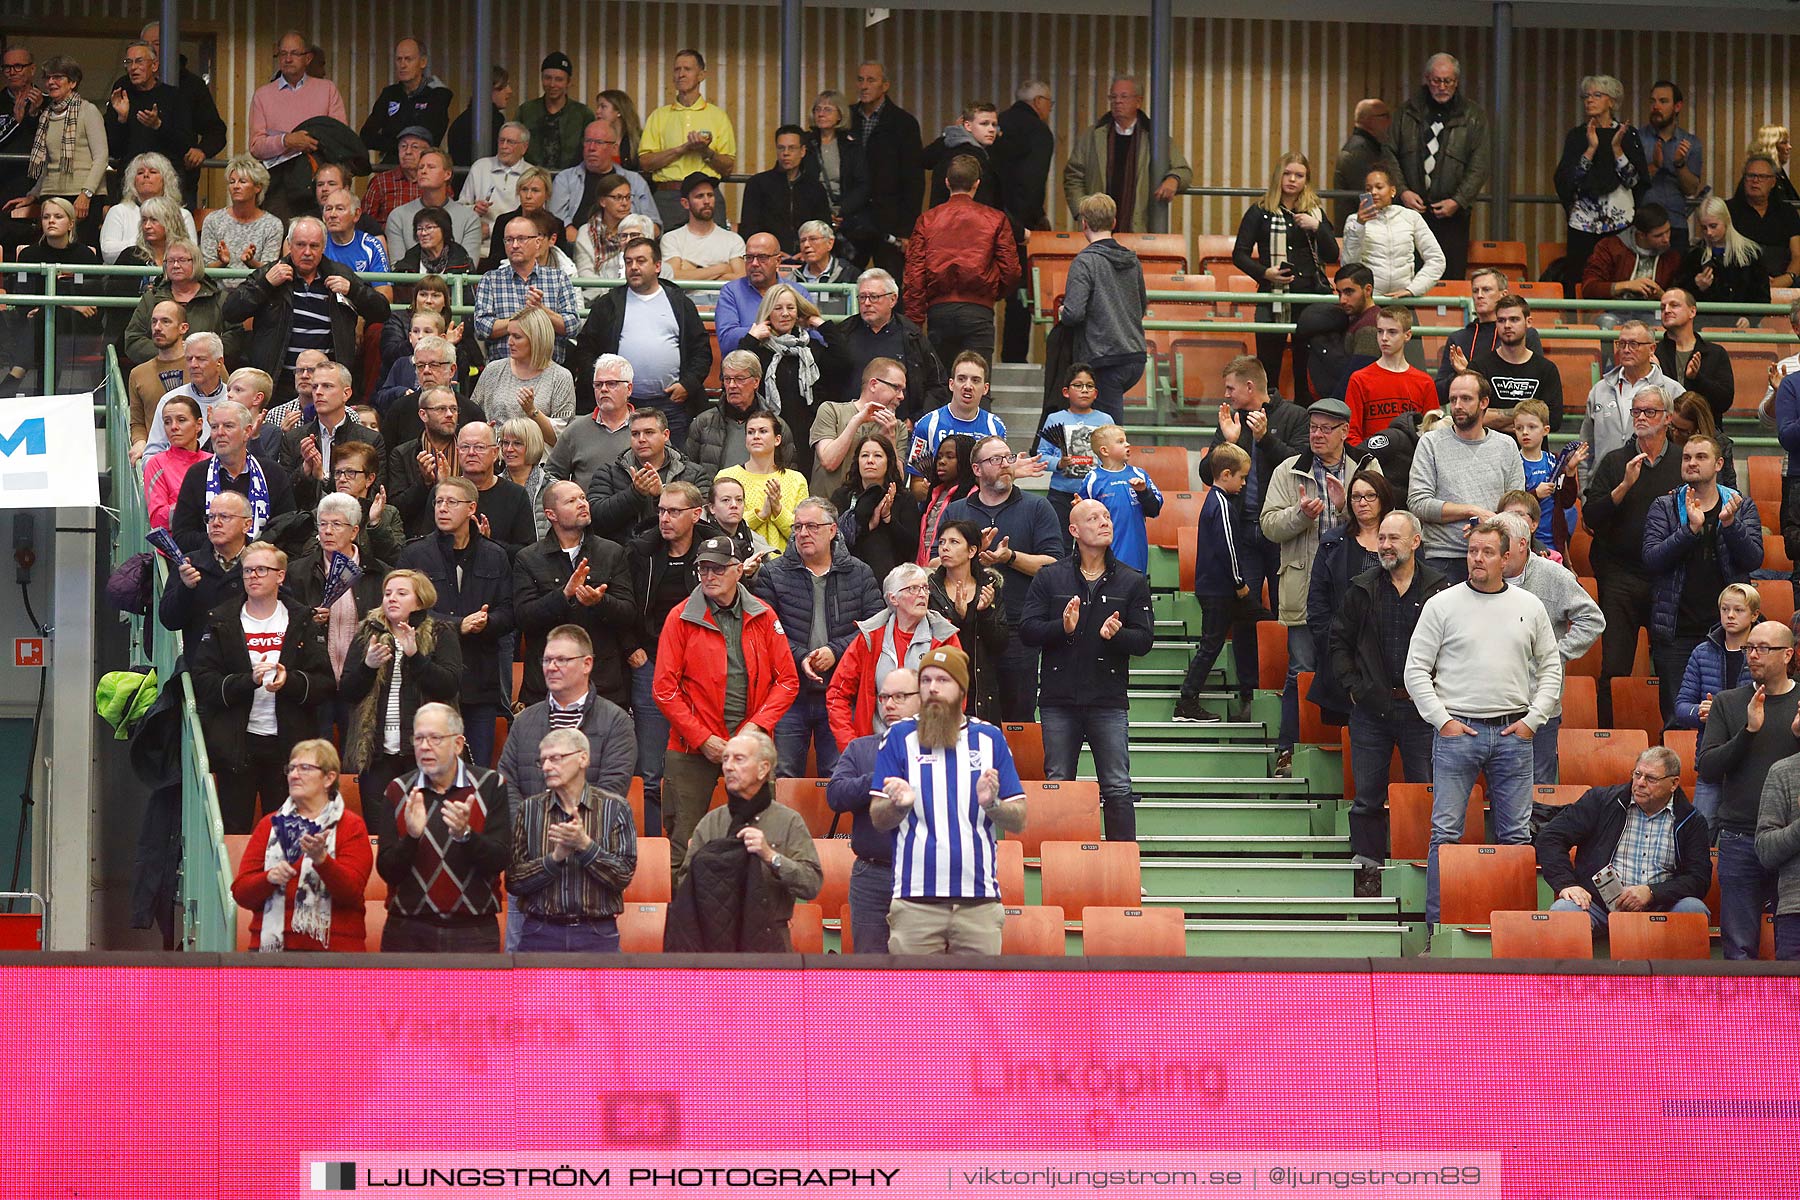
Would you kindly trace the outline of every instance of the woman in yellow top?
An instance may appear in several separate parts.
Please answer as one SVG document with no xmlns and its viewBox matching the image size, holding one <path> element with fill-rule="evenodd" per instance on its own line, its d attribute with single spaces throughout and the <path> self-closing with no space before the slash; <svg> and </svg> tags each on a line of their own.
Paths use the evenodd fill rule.
<svg viewBox="0 0 1800 1200">
<path fill-rule="evenodd" d="M 806 479 L 799 471 L 778 467 L 776 459 L 781 440 L 774 418 L 767 413 L 757 413 L 746 419 L 744 436 L 749 458 L 743 465 L 728 467 L 718 472 L 717 479 L 736 479 L 742 484 L 745 496 L 744 518 L 753 532 L 761 537 L 778 553 L 784 551 L 790 535 L 796 507 L 809 494 Z"/>
</svg>

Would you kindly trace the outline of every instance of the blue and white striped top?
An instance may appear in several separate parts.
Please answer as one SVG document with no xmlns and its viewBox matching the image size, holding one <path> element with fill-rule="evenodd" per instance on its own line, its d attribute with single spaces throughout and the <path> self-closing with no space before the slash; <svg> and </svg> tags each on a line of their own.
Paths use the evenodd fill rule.
<svg viewBox="0 0 1800 1200">
<path fill-rule="evenodd" d="M 1007 430 L 1003 421 L 990 410 L 980 409 L 972 420 L 966 421 L 958 417 L 948 404 L 926 414 L 915 426 L 913 443 L 909 454 L 907 470 L 912 475 L 935 481 L 935 459 L 942 442 L 948 437 L 961 433 L 979 439 L 990 436 L 1007 437 Z"/>
<path fill-rule="evenodd" d="M 895 832 L 894 899 L 1000 899 L 996 868 L 998 830 L 981 809 L 977 793 L 977 778 L 990 766 L 998 772 L 1000 801 L 1022 799 L 1023 791 L 1009 747 L 1000 729 L 980 719 L 968 718 L 954 747 L 929 752 L 920 746 L 915 717 L 892 725 L 878 750 L 872 777 L 872 795 L 880 795 L 879 785 L 889 777 L 908 778 L 917 793 L 916 803 Z"/>
</svg>

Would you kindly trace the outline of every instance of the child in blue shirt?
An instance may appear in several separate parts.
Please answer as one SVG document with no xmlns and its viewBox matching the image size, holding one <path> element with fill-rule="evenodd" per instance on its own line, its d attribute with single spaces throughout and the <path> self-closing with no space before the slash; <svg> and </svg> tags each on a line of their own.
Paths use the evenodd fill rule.
<svg viewBox="0 0 1800 1200">
<path fill-rule="evenodd" d="M 1116 424 L 1108 424 L 1092 431 L 1089 444 L 1097 461 L 1078 493 L 1081 498 L 1100 500 L 1107 508 L 1113 523 L 1113 554 L 1119 561 L 1141 572 L 1148 572 L 1148 545 L 1145 518 L 1159 513 L 1164 503 L 1163 495 L 1143 470 L 1129 465 L 1130 445 L 1124 430 Z"/>
<path fill-rule="evenodd" d="M 1541 401 L 1531 399 L 1522 401 L 1513 408 L 1513 433 L 1519 444 L 1523 463 L 1526 491 L 1539 501 L 1541 514 L 1534 530 L 1537 540 L 1546 547 L 1554 545 L 1553 529 L 1554 489 L 1551 482 L 1556 456 L 1548 452 L 1543 445 L 1549 424 L 1548 407 Z"/>
<path fill-rule="evenodd" d="M 1072 504 L 1095 464 L 1090 440 L 1095 431 L 1111 423 L 1111 416 L 1095 411 L 1098 389 L 1093 369 L 1087 363 L 1075 363 L 1062 392 L 1069 407 L 1048 416 L 1041 431 L 1034 450 L 1050 474 L 1048 499 L 1057 515 L 1060 528 L 1064 531 L 1064 553 L 1071 552 L 1073 547 L 1067 532 Z"/>
<path fill-rule="evenodd" d="M 1247 712 L 1258 671 L 1255 618 L 1245 619 L 1246 605 L 1254 606 L 1242 552 L 1249 540 L 1241 496 L 1252 468 L 1249 453 L 1235 444 L 1225 443 L 1213 448 L 1208 458 L 1213 482 L 1204 499 L 1198 521 L 1194 589 L 1202 610 L 1202 634 L 1191 659 L 1173 715 L 1176 721 L 1217 721 L 1221 717 L 1203 708 L 1199 694 L 1228 638 L 1232 637 L 1240 703 Z"/>
</svg>

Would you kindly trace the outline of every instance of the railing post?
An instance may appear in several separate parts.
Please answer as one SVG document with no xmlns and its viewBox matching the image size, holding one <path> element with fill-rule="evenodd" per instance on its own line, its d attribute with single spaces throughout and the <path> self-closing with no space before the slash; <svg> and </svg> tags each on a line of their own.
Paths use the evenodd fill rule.
<svg viewBox="0 0 1800 1200">
<path fill-rule="evenodd" d="M 470 102 L 472 120 L 471 161 L 489 155 L 496 132 L 493 128 L 491 85 L 494 36 L 493 19 L 493 0 L 475 0 L 475 36 L 474 87 Z"/>
<path fill-rule="evenodd" d="M 781 120 L 786 123 L 804 124 L 806 99 L 802 94 L 803 0 L 780 0 L 780 106 Z"/>
<path fill-rule="evenodd" d="M 43 395 L 55 395 L 56 324 L 58 320 L 59 306 L 53 303 L 44 305 L 44 339 L 43 350 L 44 366 L 40 383 Z M 42 277 L 45 296 L 56 296 L 57 276 L 53 266 Z"/>
<path fill-rule="evenodd" d="M 174 86 L 179 86 L 180 66 L 180 29 L 178 0 L 163 0 L 160 13 L 160 42 L 162 50 L 160 57 L 159 70 L 162 82 Z"/>
<path fill-rule="evenodd" d="M 1489 128 L 1493 136 L 1490 183 L 1492 197 L 1489 231 L 1492 240 L 1510 240 L 1512 231 L 1510 154 L 1511 122 L 1507 119 L 1513 112 L 1512 89 L 1513 55 L 1513 14 L 1511 0 L 1496 0 L 1493 6 L 1493 70 Z"/>
<path fill-rule="evenodd" d="M 1172 51 L 1173 33 L 1172 0 L 1151 0 L 1150 19 L 1150 60 L 1149 87 L 1151 100 L 1152 168 L 1149 186 L 1154 190 L 1160 183 L 1154 164 L 1171 162 L 1172 134 Z M 1149 206 L 1150 232 L 1165 232 L 1169 230 L 1170 206 L 1152 201 Z"/>
</svg>

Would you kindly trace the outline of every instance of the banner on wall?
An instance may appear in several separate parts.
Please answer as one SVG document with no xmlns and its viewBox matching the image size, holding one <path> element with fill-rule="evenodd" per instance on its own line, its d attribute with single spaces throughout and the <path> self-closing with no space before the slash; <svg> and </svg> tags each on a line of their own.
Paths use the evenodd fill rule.
<svg viewBox="0 0 1800 1200">
<path fill-rule="evenodd" d="M 15 398 L 0 406 L 0 509 L 26 509 L 99 506 L 98 469 L 92 393 Z"/>
</svg>

